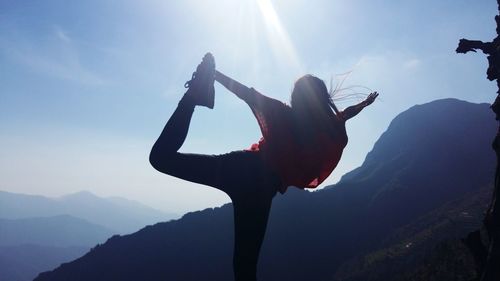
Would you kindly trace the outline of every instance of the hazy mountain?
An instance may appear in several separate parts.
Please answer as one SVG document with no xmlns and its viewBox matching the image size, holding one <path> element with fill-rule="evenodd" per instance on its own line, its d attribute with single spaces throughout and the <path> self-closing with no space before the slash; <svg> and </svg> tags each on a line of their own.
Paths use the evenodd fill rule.
<svg viewBox="0 0 500 281">
<path fill-rule="evenodd" d="M 0 246 L 0 280 L 5 281 L 26 281 L 33 280 L 40 272 L 58 267 L 62 263 L 71 261 L 89 251 L 89 247 L 58 247 L 44 246 L 29 244 L 24 245 L 10 246 Z"/>
<path fill-rule="evenodd" d="M 31 218 L 10 220 L 12 219 L 0 219 L 0 246 L 13 246 L 25 244 L 32 244 L 48 246 L 68 247 L 72 246 L 85 247 L 89 248 L 104 241 L 116 232 L 99 225 L 91 223 L 85 220 L 66 215 L 59 215 L 61 216 L 49 217 Z"/>
<path fill-rule="evenodd" d="M 446 226 L 445 214 L 460 214 L 471 211 L 468 206 L 480 209 L 483 202 L 471 195 L 480 192 L 492 182 L 495 160 L 490 143 L 496 132 L 496 122 L 487 104 L 474 104 L 452 99 L 445 99 L 413 107 L 397 116 L 366 158 L 362 166 L 345 175 L 337 185 L 314 193 L 291 189 L 284 195 L 275 198 L 270 218 L 268 232 L 263 246 L 259 267 L 259 280 L 334 280 L 338 269 L 357 264 L 356 257 L 362 257 L 381 249 L 394 247 L 400 243 L 432 244 L 434 240 L 456 235 L 453 227 Z M 233 242 L 232 233 L 232 206 L 228 204 L 222 207 L 188 214 L 177 220 L 149 226 L 134 234 L 113 237 L 84 256 L 53 271 L 41 274 L 36 280 L 232 280 L 231 255 Z M 466 228 L 467 221 L 455 220 L 459 228 Z M 433 229 L 427 238 L 425 229 Z"/>
<path fill-rule="evenodd" d="M 49 198 L 41 196 L 10 193 L 8 192 L 0 191 L 0 218 L 11 219 L 15 219 L 35 217 L 49 217 L 61 215 L 69 215 L 84 219 L 90 222 L 101 225 L 113 230 L 117 233 L 121 234 L 134 232 L 147 225 L 161 221 L 167 221 L 178 216 L 171 213 L 165 213 L 134 201 L 115 197 L 111 198 L 101 198 L 89 192 L 84 191 L 58 198 Z"/>
<path fill-rule="evenodd" d="M 85 191 L 72 194 L 59 198 L 49 198 L 41 196 L 18 194 L 0 191 L 0 280 L 8 280 L 25 281 L 32 280 L 38 273 L 55 268 L 64 262 L 70 261 L 89 251 L 91 247 L 103 242 L 114 234 L 134 232 L 147 225 L 161 221 L 167 221 L 177 216 L 153 209 L 137 202 L 117 197 L 102 198 Z"/>
</svg>

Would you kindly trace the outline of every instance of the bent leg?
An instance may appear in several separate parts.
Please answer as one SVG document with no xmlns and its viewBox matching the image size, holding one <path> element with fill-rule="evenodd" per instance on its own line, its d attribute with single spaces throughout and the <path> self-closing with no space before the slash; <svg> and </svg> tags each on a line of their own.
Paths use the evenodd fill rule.
<svg viewBox="0 0 500 281">
<path fill-rule="evenodd" d="M 184 142 L 188 132 L 190 123 L 194 110 L 195 106 L 185 94 L 183 98 L 180 101 L 176 109 L 168 121 L 159 137 L 153 146 L 150 155 L 150 162 L 156 169 L 161 170 L 162 159 L 178 151 Z"/>
<path fill-rule="evenodd" d="M 197 183 L 212 186 L 217 186 L 216 179 L 219 161 L 215 155 L 207 155 L 183 153 L 179 153 L 178 151 L 184 142 L 187 136 L 191 119 L 194 111 L 195 106 L 190 97 L 185 94 L 165 126 L 161 134 L 151 150 L 150 157 L 150 164 L 157 170 L 163 173 L 186 180 Z"/>
<path fill-rule="evenodd" d="M 218 173 L 219 175 L 218 167 L 220 161 L 216 155 L 208 155 L 184 153 L 174 152 L 176 153 L 169 154 L 162 162 L 161 170 L 157 169 L 158 170 L 169 175 L 185 180 L 196 183 L 206 185 L 220 189 L 218 182 Z"/>
<path fill-rule="evenodd" d="M 185 86 L 189 88 L 180 101 L 176 109 L 165 126 L 160 136 L 153 146 L 150 156 L 150 163 L 158 170 L 162 171 L 162 159 L 167 155 L 178 151 L 182 145 L 187 135 L 191 119 L 195 105 L 202 105 L 213 109 L 214 90 L 215 62 L 213 56 L 208 52 L 204 57 L 202 62 L 199 64 L 195 73 L 193 73 L 193 77 Z"/>
</svg>

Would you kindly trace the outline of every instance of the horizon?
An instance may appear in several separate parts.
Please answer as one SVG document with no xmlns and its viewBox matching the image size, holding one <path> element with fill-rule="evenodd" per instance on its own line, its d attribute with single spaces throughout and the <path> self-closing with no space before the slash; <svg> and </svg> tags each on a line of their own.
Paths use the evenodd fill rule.
<svg viewBox="0 0 500 281">
<path fill-rule="evenodd" d="M 142 2 L 124 1 L 119 7 L 108 1 L 92 1 L 68 4 L 59 0 L 40 3 L 3 2 L 0 14 L 0 68 L 4 74 L 0 78 L 0 143 L 4 148 L 0 162 L 0 191 L 56 197 L 86 190 L 100 197 L 120 197 L 139 202 L 159 210 L 180 214 L 228 203 L 230 198 L 215 189 L 186 182 L 158 173 L 148 163 L 149 150 L 184 91 L 183 87 L 206 51 L 214 54 L 218 70 L 271 97 L 287 102 L 294 79 L 305 73 L 313 73 L 327 82 L 336 74 L 351 73 L 338 79 L 345 86 L 362 85 L 380 93 L 380 99 L 347 124 L 349 142 L 337 169 L 319 188 L 336 183 L 341 176 L 359 166 L 394 117 L 412 106 L 446 98 L 454 98 L 475 103 L 492 103 L 496 85 L 483 78 L 488 64 L 482 56 L 454 54 L 459 39 L 468 38 L 488 41 L 495 37 L 494 17 L 497 12 L 496 2 L 453 1 L 406 3 L 394 3 L 387 1 L 349 1 L 345 0 L 308 2 L 302 0 L 284 1 L 255 0 L 166 3 L 151 0 Z M 180 151 L 212 154 L 247 148 L 261 137 L 255 118 L 245 104 L 217 84 L 215 109 L 196 108 L 188 138 Z M 337 104 L 342 108 L 359 101 L 355 99 Z"/>
<path fill-rule="evenodd" d="M 83 190 L 76 191 L 69 193 L 52 196 L 43 195 L 43 194 L 20 193 L 9 191 L 4 190 L 0 190 L 0 192 L 5 192 L 13 194 L 35 196 L 41 196 L 46 198 L 55 200 L 62 199 L 69 196 L 81 194 L 89 194 L 92 196 L 98 197 L 100 199 L 122 199 L 148 207 L 176 217 L 175 219 L 180 219 L 184 215 L 190 212 L 193 212 L 209 208 L 219 207 L 229 202 L 224 203 L 219 206 L 209 206 L 198 210 L 190 210 L 181 213 L 166 209 L 155 208 L 155 207 L 148 204 L 135 199 L 117 195 L 102 196 L 95 193 L 89 190 L 81 189 Z M 435 100 L 422 104 L 416 104 L 405 110 L 396 115 L 396 117 L 405 112 L 416 106 L 419 106 L 434 102 L 446 100 L 455 100 L 457 101 L 471 103 L 471 102 L 451 97 L 452 98 L 444 98 Z M 331 187 L 337 184 L 337 182 L 330 184 L 326 185 L 322 185 L 322 188 L 310 189 L 304 189 L 311 192 L 319 191 L 326 187 Z M 339 182 L 343 176 L 352 171 L 362 166 L 363 162 L 360 166 L 355 167 L 343 174 L 339 178 Z M 489 103 L 472 103 L 478 105 L 485 104 L 490 105 Z M 389 128 L 390 124 L 389 124 L 385 131 L 381 133 L 386 133 Z M 367 154 L 371 152 L 371 149 Z"/>
</svg>

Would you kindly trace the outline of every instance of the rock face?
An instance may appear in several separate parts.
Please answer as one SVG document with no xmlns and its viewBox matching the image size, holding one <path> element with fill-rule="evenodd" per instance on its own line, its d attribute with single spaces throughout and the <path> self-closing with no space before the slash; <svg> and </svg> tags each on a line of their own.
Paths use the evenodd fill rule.
<svg viewBox="0 0 500 281">
<path fill-rule="evenodd" d="M 432 248 L 442 238 L 453 237 L 471 227 L 475 229 L 476 214 L 474 210 L 482 208 L 487 197 L 471 196 L 486 191 L 486 187 L 491 183 L 495 160 L 489 146 L 497 129 L 487 104 L 473 104 L 451 98 L 413 107 L 397 116 L 366 158 L 362 166 L 345 175 L 337 185 L 312 193 L 291 188 L 285 195 L 275 198 L 259 265 L 259 280 L 348 280 L 369 272 L 370 264 L 363 263 L 365 256 L 387 248 L 401 251 L 400 244 L 409 249 L 421 245 Z M 40 274 L 36 281 L 53 280 L 232 280 L 231 254 L 232 250 L 232 206 L 228 204 L 222 207 L 188 214 L 178 220 L 149 226 L 131 235 L 115 236 L 77 260 L 63 265 L 53 271 Z M 447 214 L 454 218 L 458 228 L 446 226 Z M 380 262 L 387 253 L 372 258 L 382 266 L 391 267 Z M 349 268 L 360 274 L 351 276 Z"/>
</svg>

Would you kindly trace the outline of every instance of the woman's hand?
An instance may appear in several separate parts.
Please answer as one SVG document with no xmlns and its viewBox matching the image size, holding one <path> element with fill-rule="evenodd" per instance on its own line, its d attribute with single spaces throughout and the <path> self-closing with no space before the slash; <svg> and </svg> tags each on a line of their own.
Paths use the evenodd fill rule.
<svg viewBox="0 0 500 281">
<path fill-rule="evenodd" d="M 364 108 L 369 105 L 373 103 L 378 96 L 379 95 L 376 91 L 374 92 L 369 94 L 367 98 L 363 101 L 355 105 L 347 107 L 342 113 L 343 119 L 346 121 L 355 116 Z"/>
<path fill-rule="evenodd" d="M 364 106 L 367 106 L 373 103 L 378 96 L 379 95 L 378 92 L 375 91 L 375 92 L 369 94 L 367 98 L 366 98 L 364 102 Z"/>
</svg>

